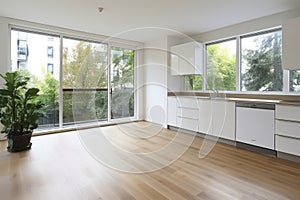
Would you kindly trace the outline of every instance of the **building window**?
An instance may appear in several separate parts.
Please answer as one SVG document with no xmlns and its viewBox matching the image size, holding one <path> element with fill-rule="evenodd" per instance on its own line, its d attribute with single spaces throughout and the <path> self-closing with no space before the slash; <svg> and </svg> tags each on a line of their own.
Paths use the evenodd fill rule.
<svg viewBox="0 0 300 200">
<path fill-rule="evenodd" d="M 54 70 L 54 65 L 52 63 L 48 63 L 47 66 L 47 72 L 48 72 L 52 74 L 53 74 Z"/>
<path fill-rule="evenodd" d="M 282 35 L 281 30 L 277 30 L 270 32 L 248 36 L 242 37 L 241 42 L 241 91 L 283 91 L 283 78 L 282 61 L 281 63 L 282 55 Z"/>
<path fill-rule="evenodd" d="M 46 53 L 48 46 L 47 44 L 48 40 L 48 34 L 34 33 L 34 32 L 15 29 L 11 29 L 11 51 L 12 71 L 20 70 L 20 73 L 26 76 L 30 77 L 30 84 L 34 87 L 40 88 L 39 95 L 40 93 L 40 98 L 44 104 L 44 110 L 46 116 L 39 119 L 39 128 L 49 128 L 58 126 L 59 121 L 59 97 L 59 68 L 54 69 L 53 65 L 58 65 L 59 61 L 59 55 L 56 59 L 51 59 L 52 64 L 47 62 L 48 58 Z M 60 38 L 57 36 L 53 36 L 53 47 L 59 49 L 59 44 Z M 28 56 L 28 50 L 30 50 L 30 56 Z M 44 73 L 48 71 L 51 73 Z"/>
<path fill-rule="evenodd" d="M 290 85 L 289 90 L 291 92 L 300 92 L 300 70 L 291 70 L 290 73 L 290 83 L 289 87 Z"/>
<path fill-rule="evenodd" d="M 47 52 L 48 58 L 53 58 L 54 50 L 53 46 L 48 46 L 47 48 Z"/>
<path fill-rule="evenodd" d="M 221 42 L 209 44 L 206 45 L 206 89 L 209 90 L 236 91 L 236 39 L 231 39 L 233 40 L 229 40 Z"/>
<path fill-rule="evenodd" d="M 17 42 L 17 54 L 18 60 L 27 60 L 28 53 L 28 49 L 27 42 L 26 40 L 22 40 L 18 39 Z"/>
<path fill-rule="evenodd" d="M 17 69 L 21 70 L 22 69 L 26 69 L 27 67 L 27 62 L 26 61 L 18 60 L 17 63 Z"/>
</svg>

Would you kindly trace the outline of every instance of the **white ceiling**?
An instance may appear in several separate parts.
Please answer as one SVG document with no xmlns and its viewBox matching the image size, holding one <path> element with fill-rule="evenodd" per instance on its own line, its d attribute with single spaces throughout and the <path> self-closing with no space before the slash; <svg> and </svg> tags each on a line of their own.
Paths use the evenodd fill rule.
<svg viewBox="0 0 300 200">
<path fill-rule="evenodd" d="M 158 27 L 175 30 L 190 35 L 194 35 L 211 30 L 265 16 L 300 7 L 300 0 L 0 0 L 0 16 L 9 17 L 34 22 L 77 30 L 104 35 L 111 36 L 116 35 L 120 37 L 138 41 L 144 41 L 149 39 L 148 28 L 145 32 L 137 31 L 132 31 L 132 29 L 147 27 Z M 98 13 L 98 7 L 104 7 L 103 13 Z M 131 34 L 123 34 L 124 31 Z"/>
</svg>

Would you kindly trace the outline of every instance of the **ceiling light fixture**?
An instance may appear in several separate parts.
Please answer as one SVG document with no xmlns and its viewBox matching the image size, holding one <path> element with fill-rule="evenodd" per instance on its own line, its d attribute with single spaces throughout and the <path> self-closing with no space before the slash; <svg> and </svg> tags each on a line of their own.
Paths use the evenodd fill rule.
<svg viewBox="0 0 300 200">
<path fill-rule="evenodd" d="M 103 12 L 104 8 L 102 7 L 98 7 L 98 11 L 99 13 Z"/>
</svg>

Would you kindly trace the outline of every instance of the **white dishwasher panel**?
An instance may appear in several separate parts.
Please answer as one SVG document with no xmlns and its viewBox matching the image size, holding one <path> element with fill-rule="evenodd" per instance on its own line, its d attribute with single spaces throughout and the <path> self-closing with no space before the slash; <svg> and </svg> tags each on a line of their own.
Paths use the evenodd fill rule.
<svg viewBox="0 0 300 200">
<path fill-rule="evenodd" d="M 274 150 L 274 134 L 275 130 L 274 121 L 275 121 L 274 116 L 274 110 L 266 109 L 256 108 L 236 107 L 236 121 L 237 119 L 236 128 L 236 140 L 240 142 L 262 147 Z"/>
</svg>

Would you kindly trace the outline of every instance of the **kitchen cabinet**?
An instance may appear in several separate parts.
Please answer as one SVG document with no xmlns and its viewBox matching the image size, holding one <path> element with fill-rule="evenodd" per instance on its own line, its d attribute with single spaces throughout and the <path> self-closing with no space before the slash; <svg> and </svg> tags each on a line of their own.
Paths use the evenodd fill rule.
<svg viewBox="0 0 300 200">
<path fill-rule="evenodd" d="M 210 135 L 213 135 L 213 129 L 212 131 L 213 124 L 212 126 L 213 121 L 212 110 L 212 103 L 211 99 L 198 99 L 199 103 L 199 132 Z"/>
<path fill-rule="evenodd" d="M 212 102 L 213 108 L 212 114 L 213 118 L 213 126 L 212 131 L 213 129 L 213 135 L 219 137 L 231 140 L 235 140 L 235 102 L 231 102 L 223 100 L 215 100 Z"/>
<path fill-rule="evenodd" d="M 214 136 L 231 140 L 235 140 L 235 103 L 220 99 L 199 99 L 199 103 L 200 107 L 199 112 L 200 112 L 199 123 L 199 132 Z"/>
<path fill-rule="evenodd" d="M 180 128 L 197 132 L 198 131 L 199 113 L 199 107 L 197 99 L 192 97 L 178 97 L 178 99 L 176 109 L 177 118 L 176 119 L 176 126 Z"/>
<path fill-rule="evenodd" d="M 176 116 L 177 118 L 176 111 L 176 97 L 174 96 L 170 96 L 169 98 L 168 96 L 167 105 L 167 117 L 168 125 L 175 126 L 176 126 Z"/>
<path fill-rule="evenodd" d="M 215 100 L 203 98 L 189 97 L 168 97 L 168 125 L 169 125 L 184 129 L 198 132 L 214 136 L 231 140 L 235 140 L 235 103 L 224 100 L 219 99 Z"/>
<path fill-rule="evenodd" d="M 290 19 L 282 24 L 282 63 L 283 69 L 290 70 L 300 69 L 299 54 L 300 38 L 299 40 L 300 30 L 300 18 L 293 18 L 295 19 Z"/>
<path fill-rule="evenodd" d="M 290 154 L 300 156 L 300 113 L 300 108 L 299 106 L 289 105 L 276 105 L 276 125 L 275 144 L 275 148 L 277 151 Z"/>
<path fill-rule="evenodd" d="M 203 68 L 203 44 L 195 42 L 191 42 L 182 44 L 174 46 L 173 45 L 170 49 L 171 53 L 171 75 L 185 75 L 202 74 Z"/>
</svg>

